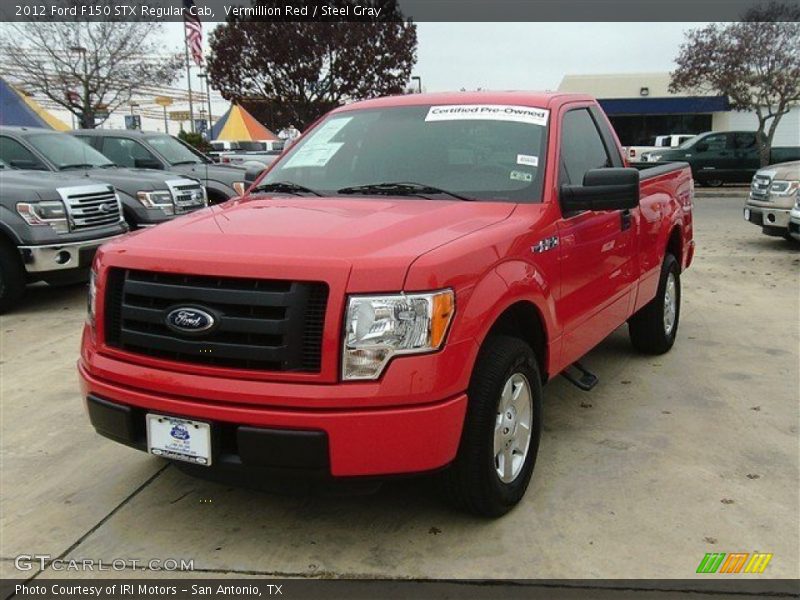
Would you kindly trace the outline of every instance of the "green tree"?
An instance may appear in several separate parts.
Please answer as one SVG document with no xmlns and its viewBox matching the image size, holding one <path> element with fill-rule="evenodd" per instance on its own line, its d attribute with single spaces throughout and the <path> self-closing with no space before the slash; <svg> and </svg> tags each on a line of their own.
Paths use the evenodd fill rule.
<svg viewBox="0 0 800 600">
<path fill-rule="evenodd" d="M 677 68 L 671 75 L 670 90 L 674 92 L 687 90 L 691 92 L 714 93 L 727 96 L 733 109 L 754 111 L 758 120 L 757 139 L 762 166 L 769 164 L 773 137 L 781 120 L 800 100 L 800 7 L 774 3 L 749 10 L 742 22 L 714 24 L 687 33 L 676 60 Z"/>
<path fill-rule="evenodd" d="M 249 18 L 231 18 L 213 32 L 210 39 L 211 54 L 207 64 L 210 80 L 226 99 L 244 104 L 260 120 L 273 129 L 292 124 L 302 129 L 327 111 L 347 101 L 403 93 L 416 60 L 416 25 L 402 19 L 394 0 L 347 0 L 339 3 L 354 6 L 367 4 L 382 8 L 379 22 L 262 22 Z M 271 6 L 277 4 L 272 0 L 255 0 L 255 6 Z"/>
</svg>

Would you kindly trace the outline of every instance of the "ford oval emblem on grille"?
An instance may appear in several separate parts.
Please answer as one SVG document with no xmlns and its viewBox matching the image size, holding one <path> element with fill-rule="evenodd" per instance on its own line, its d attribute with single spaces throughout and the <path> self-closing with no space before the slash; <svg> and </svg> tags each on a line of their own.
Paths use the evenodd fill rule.
<svg viewBox="0 0 800 600">
<path fill-rule="evenodd" d="M 165 320 L 167 326 L 171 329 L 180 333 L 191 334 L 196 334 L 206 332 L 213 328 L 216 323 L 216 318 L 210 313 L 197 307 L 178 307 L 169 311 Z"/>
</svg>

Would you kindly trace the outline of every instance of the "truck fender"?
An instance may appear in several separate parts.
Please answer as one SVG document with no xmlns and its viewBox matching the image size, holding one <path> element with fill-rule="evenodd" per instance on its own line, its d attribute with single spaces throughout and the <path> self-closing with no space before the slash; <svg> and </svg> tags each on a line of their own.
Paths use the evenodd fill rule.
<svg viewBox="0 0 800 600">
<path fill-rule="evenodd" d="M 7 238 L 13 246 L 18 246 L 24 244 L 20 237 L 9 224 L 10 221 L 11 211 L 4 206 L 0 206 L 0 232 L 0 236 Z M 13 215 L 18 219 L 21 218 L 17 215 Z"/>
<path fill-rule="evenodd" d="M 474 339 L 473 354 L 469 359 L 470 370 L 477 357 L 478 350 L 492 330 L 506 312 L 519 305 L 529 307 L 535 311 L 541 332 L 529 331 L 519 331 L 521 335 L 535 347 L 543 376 L 550 372 L 549 368 L 553 363 L 553 353 L 550 346 L 553 342 L 552 332 L 555 331 L 554 301 L 552 297 L 551 288 L 543 273 L 533 265 L 522 261 L 509 261 L 494 267 L 468 292 L 468 297 L 464 299 L 465 306 L 459 322 L 458 337 Z M 534 339 L 540 334 L 541 344 L 533 344 Z"/>
</svg>

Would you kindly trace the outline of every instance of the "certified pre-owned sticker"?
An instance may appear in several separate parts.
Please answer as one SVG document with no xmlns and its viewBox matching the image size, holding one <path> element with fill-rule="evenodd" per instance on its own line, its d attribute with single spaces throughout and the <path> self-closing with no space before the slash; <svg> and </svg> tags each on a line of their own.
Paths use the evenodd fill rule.
<svg viewBox="0 0 800 600">
<path fill-rule="evenodd" d="M 493 120 L 518 122 L 542 126 L 547 126 L 549 110 L 523 106 L 509 105 L 469 104 L 471 105 L 443 105 L 430 107 L 425 119 L 426 122 L 461 120 Z"/>
</svg>

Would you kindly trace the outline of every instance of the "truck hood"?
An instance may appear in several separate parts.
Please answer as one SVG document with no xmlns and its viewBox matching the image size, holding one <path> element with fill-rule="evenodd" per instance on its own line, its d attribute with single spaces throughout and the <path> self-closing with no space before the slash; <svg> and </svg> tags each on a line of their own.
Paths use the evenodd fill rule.
<svg viewBox="0 0 800 600">
<path fill-rule="evenodd" d="M 388 291 L 401 289 L 409 265 L 418 257 L 440 246 L 508 218 L 516 206 L 509 203 L 377 198 L 288 198 L 284 196 L 262 196 L 257 198 L 235 200 L 200 211 L 133 235 L 120 242 L 106 246 L 105 255 L 120 266 L 189 272 L 212 265 L 221 273 L 277 278 L 326 279 L 336 271 L 350 271 L 349 291 Z"/>
<path fill-rule="evenodd" d="M 793 162 L 788 162 L 771 165 L 763 168 L 759 170 L 759 173 L 766 173 L 772 176 L 773 180 L 788 180 L 795 181 L 800 179 L 800 161 L 791 161 Z"/>
<path fill-rule="evenodd" d="M 166 181 L 179 179 L 183 178 L 179 174 L 151 169 L 140 169 L 132 168 L 112 167 L 110 168 L 94 168 L 83 170 L 67 171 L 72 176 L 80 175 L 97 182 L 109 183 L 125 193 L 132 195 L 139 191 L 167 190 Z"/>
<path fill-rule="evenodd" d="M 85 186 L 96 182 L 87 182 L 84 177 L 67 176 L 57 173 L 33 170 L 18 170 L 2 169 L 0 173 L 0 187 L 3 193 L 3 200 L 28 201 L 37 200 L 56 200 L 61 199 L 56 189 L 61 188 Z"/>
</svg>

